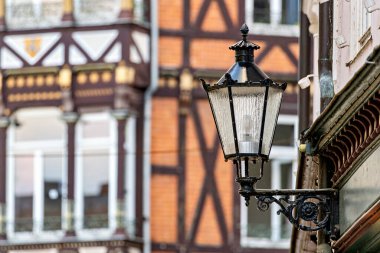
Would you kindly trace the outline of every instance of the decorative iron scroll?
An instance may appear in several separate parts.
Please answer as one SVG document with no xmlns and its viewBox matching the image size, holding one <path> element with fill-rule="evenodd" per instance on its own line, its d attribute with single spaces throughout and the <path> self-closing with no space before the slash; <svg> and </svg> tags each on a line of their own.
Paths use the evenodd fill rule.
<svg viewBox="0 0 380 253">
<path fill-rule="evenodd" d="M 257 196 L 257 206 L 260 211 L 265 211 L 269 208 L 272 203 L 276 203 L 280 208 L 277 212 L 278 215 L 282 214 L 286 216 L 291 223 L 297 228 L 307 231 L 315 231 L 326 228 L 330 219 L 331 212 L 329 205 L 330 199 L 327 197 L 323 197 L 308 195 L 300 196 L 296 196 L 292 201 L 289 195 L 287 196 L 277 198 L 272 196 Z"/>
<path fill-rule="evenodd" d="M 306 231 L 316 231 L 324 229 L 331 239 L 336 239 L 339 235 L 338 219 L 339 217 L 338 190 L 333 188 L 319 189 L 283 189 L 279 190 L 263 189 L 256 189 L 256 183 L 262 179 L 264 170 L 264 159 L 259 166 L 259 176 L 255 177 L 248 174 L 249 167 L 245 166 L 245 173 L 242 177 L 242 169 L 239 165 L 239 161 L 234 160 L 234 163 L 237 169 L 237 175 L 236 182 L 240 183 L 239 193 L 245 200 L 247 207 L 252 196 L 257 199 L 257 206 L 260 211 L 267 211 L 272 203 L 276 203 L 280 208 L 276 214 L 282 214 L 298 229 Z M 249 164 L 247 159 L 244 164 Z"/>
</svg>

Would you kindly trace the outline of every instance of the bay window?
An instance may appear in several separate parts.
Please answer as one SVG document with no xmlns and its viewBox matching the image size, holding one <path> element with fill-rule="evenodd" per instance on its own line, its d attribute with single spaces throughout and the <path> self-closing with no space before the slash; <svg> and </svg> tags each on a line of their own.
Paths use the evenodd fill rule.
<svg viewBox="0 0 380 253">
<path fill-rule="evenodd" d="M 64 230 L 67 224 L 65 219 L 67 203 L 67 149 L 66 123 L 61 118 L 63 113 L 57 108 L 39 108 L 37 109 L 23 109 L 13 114 L 13 120 L 19 124 L 12 124 L 8 129 L 8 141 L 9 149 L 7 167 L 7 233 L 10 240 L 24 241 L 39 238 L 58 238 L 64 236 Z M 79 238 L 90 238 L 95 232 L 99 237 L 112 235 L 116 229 L 117 195 L 117 122 L 110 112 L 88 112 L 82 113 L 76 125 L 75 156 L 75 182 L 74 211 L 75 229 Z M 134 171 L 135 161 L 135 120 L 132 116 L 127 122 L 125 147 L 126 151 L 126 167 L 125 190 L 126 194 L 125 203 L 126 216 L 124 216 L 125 226 L 129 232 L 133 232 L 135 189 Z"/>
</svg>

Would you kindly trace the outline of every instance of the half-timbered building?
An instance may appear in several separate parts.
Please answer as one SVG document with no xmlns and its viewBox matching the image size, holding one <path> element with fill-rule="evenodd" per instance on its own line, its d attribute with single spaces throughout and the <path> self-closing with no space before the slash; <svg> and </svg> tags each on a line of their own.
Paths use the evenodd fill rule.
<svg viewBox="0 0 380 253">
<path fill-rule="evenodd" d="M 150 86 L 150 36 L 143 1 L 136 1 L 135 8 L 132 1 L 97 1 L 85 0 L 17 1 L 0 1 L 2 31 L 0 36 L 1 80 L 0 112 L 1 118 L 0 178 L 1 234 L 0 252 L 22 252 L 27 249 L 36 252 L 106 252 L 118 252 L 123 249 L 141 251 L 142 196 L 134 193 L 142 191 L 142 160 L 134 158 L 142 153 L 142 134 L 143 118 L 135 115 L 143 115 L 144 91 Z M 137 178 L 133 182 L 126 178 Z"/>
<path fill-rule="evenodd" d="M 260 187 L 293 187 L 296 167 L 297 153 L 295 148 L 298 131 L 296 82 L 298 58 L 298 1 L 264 0 L 177 0 L 173 1 L 119 0 L 98 1 L 94 0 L 2 0 L 0 4 L 0 65 L 1 69 L 0 98 L 0 252 L 158 252 L 285 252 L 289 249 L 290 226 L 273 210 L 262 215 L 253 207 L 241 207 L 231 166 L 223 161 L 219 142 L 205 93 L 201 90 L 198 77 L 214 83 L 232 64 L 235 56 L 228 49 L 239 37 L 239 27 L 245 22 L 250 28 L 249 38 L 261 47 L 254 60 L 273 80 L 289 82 L 284 98 L 268 170 L 270 177 Z"/>
<path fill-rule="evenodd" d="M 296 168 L 297 153 L 295 147 L 295 140 L 298 134 L 297 107 L 297 88 L 295 84 L 297 76 L 298 42 L 298 1 L 253 1 L 219 0 L 215 1 L 201 0 L 167 1 L 163 0 L 159 2 L 159 84 L 152 101 L 152 143 L 151 209 L 150 209 L 152 252 L 288 252 L 291 227 L 274 211 L 262 214 L 254 206 L 240 208 L 241 200 L 236 191 L 235 174 L 230 164 L 225 164 L 205 92 L 200 88 L 199 78 L 206 79 L 208 83 L 216 83 L 234 62 L 234 53 L 227 49 L 239 39 L 239 28 L 246 22 L 250 29 L 249 39 L 262 47 L 255 54 L 255 63 L 274 80 L 290 82 L 284 98 L 271 157 L 273 158 L 267 169 L 271 176 L 260 186 L 264 188 L 281 187 L 287 188 L 292 186 L 292 176 Z"/>
</svg>

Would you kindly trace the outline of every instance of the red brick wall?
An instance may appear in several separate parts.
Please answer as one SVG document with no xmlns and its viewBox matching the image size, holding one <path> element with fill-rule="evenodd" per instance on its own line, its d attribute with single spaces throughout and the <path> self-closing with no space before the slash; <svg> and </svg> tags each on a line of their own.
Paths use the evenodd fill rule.
<svg viewBox="0 0 380 253">
<path fill-rule="evenodd" d="M 178 198 L 179 176 L 174 173 L 170 174 L 168 170 L 179 171 L 179 138 L 185 138 L 185 162 L 184 166 L 185 190 L 184 217 L 185 241 L 189 239 L 189 235 L 194 224 L 195 216 L 198 210 L 198 204 L 206 174 L 203 161 L 204 155 L 201 151 L 201 137 L 197 134 L 194 115 L 192 111 L 186 116 L 186 131 L 183 136 L 179 136 L 179 97 L 178 84 L 162 82 L 160 88 L 159 93 L 154 97 L 152 117 L 152 167 L 165 167 L 167 172 L 156 172 L 152 175 L 151 196 L 151 233 L 153 245 L 170 244 L 174 247 L 178 247 L 178 239 L 179 227 L 178 221 L 179 207 Z M 160 28 L 159 49 L 159 60 L 160 70 L 176 74 L 171 80 L 177 80 L 183 68 L 189 68 L 193 71 L 202 70 L 211 70 L 226 71 L 234 62 L 234 52 L 227 48 L 240 39 L 240 29 L 239 13 L 244 13 L 244 10 L 238 10 L 240 4 L 239 0 L 223 0 L 235 30 L 231 30 L 223 20 L 223 13 L 216 1 L 211 1 L 203 21 L 198 28 L 196 25 L 204 0 L 189 0 L 189 10 L 183 10 L 185 1 L 177 0 L 159 0 L 159 24 Z M 234 172 L 231 164 L 224 161 L 222 152 L 220 148 L 215 163 L 216 190 L 219 195 L 222 211 L 228 232 L 228 241 L 233 237 L 233 213 L 234 185 Z M 260 50 L 255 52 L 255 58 L 262 58 L 259 65 L 264 71 L 269 73 L 274 72 L 282 74 L 296 74 L 296 64 L 292 63 L 283 47 L 272 44 L 281 41 L 277 39 L 267 39 L 264 35 L 257 39 L 253 36 L 254 42 L 261 46 Z M 199 226 L 194 241 L 196 245 L 203 246 L 219 247 L 224 243 L 216 213 L 216 206 L 210 194 L 207 194 L 201 214 Z M 207 100 L 192 100 L 192 103 L 198 102 L 197 106 L 203 131 L 206 148 L 211 151 L 215 143 L 216 131 Z M 289 45 L 289 50 L 298 59 L 298 45 L 296 42 Z M 184 23 L 185 11 L 188 11 L 190 26 L 186 28 Z M 268 48 L 273 48 L 263 57 L 259 56 Z M 213 35 L 207 39 L 208 32 Z"/>
</svg>

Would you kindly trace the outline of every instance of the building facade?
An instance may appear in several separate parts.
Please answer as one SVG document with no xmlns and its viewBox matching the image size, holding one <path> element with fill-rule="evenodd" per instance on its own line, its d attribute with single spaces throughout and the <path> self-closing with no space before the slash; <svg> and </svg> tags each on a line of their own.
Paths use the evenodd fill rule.
<svg viewBox="0 0 380 253">
<path fill-rule="evenodd" d="M 303 10 L 309 19 L 310 29 L 314 36 L 314 52 L 327 49 L 329 53 L 322 59 L 321 54 L 316 53 L 314 59 L 314 71 L 310 69 L 310 73 L 315 75 L 312 89 L 314 96 L 314 118 L 310 127 L 304 134 L 302 140 L 306 146 L 306 150 L 299 168 L 297 186 L 301 188 L 334 188 L 337 192 L 337 210 L 332 215 L 335 229 L 327 236 L 322 232 L 315 233 L 294 231 L 292 239 L 292 252 L 352 252 L 379 252 L 380 248 L 379 181 L 380 176 L 377 169 L 379 160 L 379 106 L 378 102 L 379 90 L 379 50 L 380 40 L 379 21 L 379 3 L 375 1 L 325 1 L 321 4 L 316 1 L 303 1 Z M 328 104 L 323 97 L 326 93 L 326 87 L 320 84 L 325 84 L 326 76 L 331 80 L 329 86 L 334 92 L 328 99 Z M 330 31 L 331 43 L 317 39 L 323 35 L 323 29 Z M 322 71 L 320 61 L 325 58 L 331 63 L 329 71 Z"/>
<path fill-rule="evenodd" d="M 227 48 L 239 39 L 239 28 L 245 21 L 251 29 L 249 38 L 262 47 L 255 56 L 256 63 L 274 80 L 289 83 L 284 99 L 272 153 L 272 159 L 268 166 L 270 177 L 260 187 L 292 187 L 295 183 L 297 152 L 295 147 L 298 133 L 297 102 L 298 26 L 298 1 L 266 0 L 178 0 L 174 1 L 116 0 L 105 1 L 85 0 L 49 0 L 45 1 L 5 0 L 0 2 L 0 64 L 1 68 L 0 125 L 0 252 L 7 252 L 206 252 L 288 252 L 291 227 L 274 210 L 264 214 L 258 213 L 253 206 L 241 209 L 241 201 L 236 189 L 232 167 L 224 161 L 205 93 L 201 90 L 198 77 L 215 83 L 234 62 L 234 54 Z"/>
<path fill-rule="evenodd" d="M 0 248 L 1 252 L 20 252 L 27 249 L 37 252 L 96 252 L 142 251 L 142 195 L 135 193 L 142 191 L 142 159 L 136 159 L 142 152 L 142 136 L 143 117 L 135 117 L 144 113 L 144 92 L 150 85 L 150 31 L 147 27 L 148 20 L 143 7 L 145 1 L 52 1 L 1 1 L 1 97 L 0 101 L 1 127 L 1 229 L 2 238 Z"/>
<path fill-rule="evenodd" d="M 288 252 L 290 231 L 287 223 L 274 211 L 262 214 L 257 211 L 253 204 L 247 209 L 238 197 L 234 171 L 231 164 L 224 162 L 222 153 L 206 95 L 200 85 L 199 78 L 203 78 L 209 83 L 215 83 L 234 64 L 234 53 L 227 48 L 240 39 L 239 30 L 244 21 L 250 27 L 249 38 L 262 48 L 255 53 L 255 63 L 274 80 L 289 82 L 289 88 L 285 94 L 283 106 L 281 110 L 279 130 L 272 152 L 273 160 L 268 167 L 271 177 L 260 186 L 266 188 L 273 186 L 291 186 L 297 158 L 295 146 L 298 126 L 297 115 L 297 88 L 295 84 L 297 72 L 298 46 L 298 1 L 201 1 L 188 0 L 184 1 L 159 1 L 159 85 L 153 97 L 152 116 L 152 148 L 151 215 L 151 242 L 153 252 Z"/>
</svg>

